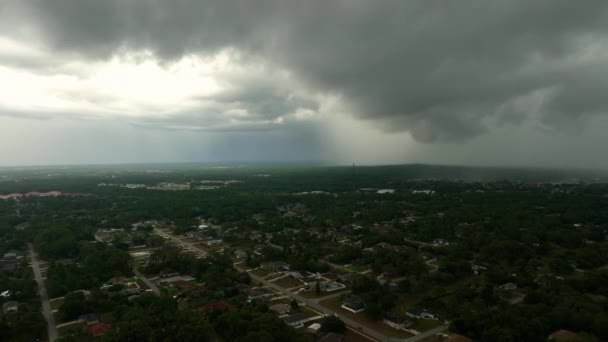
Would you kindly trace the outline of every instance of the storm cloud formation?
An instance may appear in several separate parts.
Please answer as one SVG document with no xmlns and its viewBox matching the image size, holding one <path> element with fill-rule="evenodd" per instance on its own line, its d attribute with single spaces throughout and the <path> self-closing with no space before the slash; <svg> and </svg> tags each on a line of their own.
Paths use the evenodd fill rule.
<svg viewBox="0 0 608 342">
<path fill-rule="evenodd" d="M 295 1 L 263 0 L 259 1 L 191 0 L 164 1 L 134 0 L 4 0 L 0 6 L 0 31 L 13 41 L 31 42 L 47 54 L 19 53 L 19 48 L 0 55 L 0 64 L 18 69 L 36 70 L 39 74 L 69 73 L 86 78 L 85 68 L 69 62 L 94 63 L 117 59 L 141 64 L 152 58 L 160 69 L 191 63 L 212 63 L 212 90 L 173 98 L 161 103 L 138 102 L 136 107 L 101 93 L 71 94 L 67 91 L 56 95 L 72 103 L 84 98 L 83 111 L 124 113 L 132 123 L 146 127 L 208 131 L 261 130 L 311 125 L 310 121 L 339 111 L 367 122 L 382 132 L 407 132 L 415 141 L 425 143 L 461 143 L 491 132 L 496 127 L 530 121 L 540 130 L 547 131 L 576 128 L 590 118 L 605 114 L 608 109 L 608 98 L 604 94 L 608 80 L 608 2 L 540 1 L 514 0 L 500 2 L 476 0 L 450 2 L 430 0 L 408 1 Z M 27 107 L 24 112 L 38 110 Z"/>
</svg>

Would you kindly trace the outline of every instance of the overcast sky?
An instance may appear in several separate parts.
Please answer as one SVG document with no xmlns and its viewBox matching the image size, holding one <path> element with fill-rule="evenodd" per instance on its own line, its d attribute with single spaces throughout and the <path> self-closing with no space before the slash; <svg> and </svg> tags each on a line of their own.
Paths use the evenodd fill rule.
<svg viewBox="0 0 608 342">
<path fill-rule="evenodd" d="M 409 1 L 309 0 L 305 1 L 223 0 L 0 0 L 0 165 L 201 161 L 319 161 L 348 164 L 421 163 L 608 168 L 608 21 L 608 0 L 590 0 L 582 3 L 568 0 L 451 1 L 429 0 Z"/>
</svg>

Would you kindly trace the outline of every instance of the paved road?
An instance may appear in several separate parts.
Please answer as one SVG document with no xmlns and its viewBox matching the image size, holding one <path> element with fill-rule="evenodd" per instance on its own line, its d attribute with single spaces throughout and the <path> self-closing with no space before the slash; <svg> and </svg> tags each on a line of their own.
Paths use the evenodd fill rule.
<svg viewBox="0 0 608 342">
<path fill-rule="evenodd" d="M 367 335 L 379 341 L 396 342 L 416 342 L 442 331 L 447 330 L 449 326 L 445 325 L 436 328 L 406 339 L 400 339 L 387 336 L 373 329 L 367 327 L 347 317 L 340 315 L 336 312 L 318 303 L 325 299 L 340 295 L 340 294 L 331 295 L 316 299 L 309 299 L 294 293 L 284 288 L 250 272 L 236 264 L 232 266 L 238 271 L 243 272 L 247 272 L 251 278 L 275 290 L 280 293 L 305 303 L 312 308 L 327 315 L 338 315 L 350 329 Z M 199 253 L 200 255 L 204 256 L 208 253 L 189 243 L 164 232 L 157 230 L 158 234 L 174 241 L 183 246 L 191 248 Z"/>
<path fill-rule="evenodd" d="M 48 331 L 48 335 L 49 341 L 53 342 L 57 339 L 58 335 L 56 325 L 49 300 L 45 285 L 43 281 L 42 276 L 39 265 L 39 261 L 35 252 L 32 245 L 28 243 L 29 252 L 36 281 L 38 285 L 38 289 L 42 305 L 44 315 L 47 322 Z"/>
<path fill-rule="evenodd" d="M 145 284 L 157 294 L 160 294 L 160 290 L 159 289 L 153 282 L 148 279 L 142 274 L 134 267 L 133 266 L 133 271 L 135 275 L 141 279 Z"/>
<path fill-rule="evenodd" d="M 282 288 L 282 287 L 254 274 L 250 273 L 249 274 L 251 278 L 281 293 L 306 304 L 312 308 L 327 315 L 338 315 L 345 323 L 349 327 L 372 337 L 377 340 L 384 341 L 389 341 L 389 337 L 375 330 L 368 328 L 353 320 L 346 317 L 341 316 L 336 312 L 319 304 L 320 299 L 309 299 Z M 245 272 L 246 270 L 241 268 L 237 265 L 233 266 L 240 271 Z M 390 339 L 390 341 L 398 341 L 398 339 Z"/>
<path fill-rule="evenodd" d="M 429 330 L 409 338 L 402 340 L 405 342 L 416 342 L 441 332 L 446 331 L 449 327 L 449 325 L 442 325 L 440 326 Z"/>
<path fill-rule="evenodd" d="M 161 230 L 156 228 L 155 231 L 157 234 L 164 238 L 173 240 L 177 243 L 194 251 L 200 255 L 203 256 L 207 255 L 207 252 L 198 247 L 191 243 L 182 240 L 169 234 L 164 232 Z"/>
</svg>

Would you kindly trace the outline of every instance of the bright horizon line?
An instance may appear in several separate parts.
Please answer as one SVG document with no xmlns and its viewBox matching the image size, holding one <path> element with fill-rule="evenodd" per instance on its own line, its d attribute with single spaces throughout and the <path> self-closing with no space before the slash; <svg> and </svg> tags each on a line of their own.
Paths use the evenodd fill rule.
<svg viewBox="0 0 608 342">
<path fill-rule="evenodd" d="M 353 163 L 334 163 L 322 161 L 292 160 L 218 160 L 214 161 L 157 161 L 135 162 L 103 162 L 97 163 L 93 162 L 45 164 L 22 164 L 0 165 L 0 170 L 4 169 L 27 168 L 37 169 L 54 168 L 108 167 L 125 166 L 150 166 L 189 165 L 204 164 L 220 166 L 225 163 L 234 166 L 253 166 L 270 165 L 279 166 L 296 165 L 320 167 L 352 167 Z M 608 172 L 608 168 L 578 167 L 574 166 L 570 167 L 544 166 L 532 165 L 503 165 L 495 164 L 491 165 L 473 164 L 427 163 L 423 162 L 385 163 L 358 163 L 354 162 L 355 167 L 378 167 L 401 166 L 421 166 L 475 168 L 505 169 L 551 170 Z"/>
</svg>

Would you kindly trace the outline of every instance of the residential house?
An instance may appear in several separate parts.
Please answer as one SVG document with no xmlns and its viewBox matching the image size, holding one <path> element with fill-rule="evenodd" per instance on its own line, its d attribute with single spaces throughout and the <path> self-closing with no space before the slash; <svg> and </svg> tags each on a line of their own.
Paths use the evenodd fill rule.
<svg viewBox="0 0 608 342">
<path fill-rule="evenodd" d="M 282 272 L 289 271 L 290 269 L 290 265 L 284 262 L 267 262 L 262 264 L 262 267 L 269 270 L 276 272 Z"/>
<path fill-rule="evenodd" d="M 438 319 L 438 315 L 427 310 L 423 308 L 416 307 L 409 310 L 404 313 L 408 316 L 412 318 L 419 319 L 432 319 L 436 320 Z"/>
<path fill-rule="evenodd" d="M 4 313 L 13 312 L 17 312 L 19 308 L 19 303 L 15 301 L 10 301 L 3 304 L 3 311 Z"/>
<path fill-rule="evenodd" d="M 518 288 L 516 284 L 512 283 L 506 283 L 497 287 L 497 290 L 507 291 L 514 290 Z"/>
<path fill-rule="evenodd" d="M 240 249 L 236 249 L 238 250 L 235 250 L 234 254 L 237 259 L 247 259 L 248 255 L 248 253 Z"/>
<path fill-rule="evenodd" d="M 329 292 L 331 292 L 339 290 L 346 288 L 346 286 L 335 281 L 331 280 L 328 281 L 320 282 L 319 285 L 322 291 Z"/>
<path fill-rule="evenodd" d="M 91 299 L 91 292 L 87 290 L 76 290 L 72 292 L 75 293 L 82 293 L 86 301 Z"/>
<path fill-rule="evenodd" d="M 16 269 L 17 261 L 17 252 L 11 251 L 9 251 L 3 255 L 2 262 L 2 270 L 4 271 L 11 272 L 15 270 Z"/>
<path fill-rule="evenodd" d="M 300 272 L 296 271 L 292 271 L 287 273 L 288 276 L 295 279 L 302 279 L 303 277 L 303 276 Z"/>
<path fill-rule="evenodd" d="M 365 306 L 361 298 L 353 295 L 349 295 L 351 296 L 347 296 L 343 299 L 343 303 L 341 306 L 343 309 L 356 313 L 362 312 L 364 310 Z"/>
<path fill-rule="evenodd" d="M 162 278 L 167 278 L 176 276 L 180 275 L 178 274 L 180 273 L 172 270 L 163 270 L 159 273 L 159 277 Z"/>
<path fill-rule="evenodd" d="M 210 246 L 218 246 L 222 244 L 222 240 L 220 239 L 214 239 L 216 240 L 211 240 L 206 242 L 207 245 Z"/>
<path fill-rule="evenodd" d="M 396 329 L 404 329 L 414 324 L 408 317 L 407 315 L 395 311 L 391 311 L 387 313 L 386 313 L 383 319 L 383 322 Z"/>
<path fill-rule="evenodd" d="M 255 288 L 251 288 L 246 291 L 246 292 L 248 296 L 249 300 L 259 299 L 265 297 L 274 296 L 272 295 L 275 295 L 266 289 L 261 287 L 257 287 Z"/>
<path fill-rule="evenodd" d="M 321 326 L 322 328 L 321 324 L 317 323 L 314 323 L 309 326 L 308 325 L 307 332 L 314 334 L 315 335 L 316 335 L 320 332 Z"/>
<path fill-rule="evenodd" d="M 278 314 L 279 315 L 283 315 L 289 313 L 290 309 L 290 305 L 289 305 L 282 303 L 277 303 L 279 304 L 275 304 L 269 307 L 269 310 L 274 312 Z"/>
<path fill-rule="evenodd" d="M 6 262 L 13 262 L 13 263 L 17 261 L 17 254 L 18 253 L 10 251 L 12 252 L 5 253 L 3 256 L 3 261 Z"/>
<path fill-rule="evenodd" d="M 291 315 L 283 317 L 282 316 L 283 321 L 288 325 L 295 328 L 299 328 L 304 326 L 304 324 L 310 320 L 310 317 L 305 314 L 301 313 L 296 313 Z"/>
</svg>

